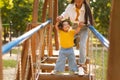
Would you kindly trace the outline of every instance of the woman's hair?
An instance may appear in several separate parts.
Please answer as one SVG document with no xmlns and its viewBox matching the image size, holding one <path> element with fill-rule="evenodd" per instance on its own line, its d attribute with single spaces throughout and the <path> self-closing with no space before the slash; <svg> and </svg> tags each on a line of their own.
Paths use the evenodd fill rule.
<svg viewBox="0 0 120 80">
<path fill-rule="evenodd" d="M 93 16 L 89 5 L 88 4 L 86 0 L 83 0 L 83 2 L 85 5 L 85 17 L 84 15 L 85 20 L 85 24 L 88 24 L 88 18 L 89 20 L 91 25 L 95 24 L 94 23 L 93 20 Z M 76 1 L 74 0 L 72 0 L 71 3 L 72 4 Z"/>
<path fill-rule="evenodd" d="M 71 4 L 74 3 L 74 0 L 72 0 L 71 3 Z"/>
<path fill-rule="evenodd" d="M 72 25 L 69 19 L 65 19 L 65 20 L 59 22 L 58 27 L 60 30 L 63 30 L 63 23 L 65 22 L 69 22 L 67 23 L 71 26 Z"/>
</svg>

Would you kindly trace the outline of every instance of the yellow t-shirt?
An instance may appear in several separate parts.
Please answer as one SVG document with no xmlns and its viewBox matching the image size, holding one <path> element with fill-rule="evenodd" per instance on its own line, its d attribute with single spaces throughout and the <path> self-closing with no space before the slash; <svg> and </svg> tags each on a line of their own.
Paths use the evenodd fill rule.
<svg viewBox="0 0 120 80">
<path fill-rule="evenodd" d="M 71 30 L 73 29 L 69 30 L 68 32 L 65 32 L 61 30 L 59 30 L 60 44 L 62 48 L 70 48 L 74 46 L 74 38 L 75 30 Z"/>
</svg>

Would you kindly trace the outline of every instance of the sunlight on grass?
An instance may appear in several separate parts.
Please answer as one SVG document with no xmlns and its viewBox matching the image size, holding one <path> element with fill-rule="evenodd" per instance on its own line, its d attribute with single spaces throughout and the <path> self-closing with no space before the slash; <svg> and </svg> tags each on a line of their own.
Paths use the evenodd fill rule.
<svg viewBox="0 0 120 80">
<path fill-rule="evenodd" d="M 15 60 L 3 60 L 3 66 L 6 68 L 11 67 L 12 68 L 16 67 L 17 63 L 17 61 Z"/>
</svg>

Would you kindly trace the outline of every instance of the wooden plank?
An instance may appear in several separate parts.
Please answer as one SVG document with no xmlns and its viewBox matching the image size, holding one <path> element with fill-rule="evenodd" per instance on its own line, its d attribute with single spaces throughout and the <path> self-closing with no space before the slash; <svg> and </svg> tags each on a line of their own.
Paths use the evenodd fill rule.
<svg viewBox="0 0 120 80">
<path fill-rule="evenodd" d="M 46 64 L 41 64 L 41 70 L 48 71 L 48 72 L 54 69 L 55 65 L 56 64 L 50 64 L 44 63 Z M 68 65 L 66 65 L 65 69 L 68 70 Z"/>
<path fill-rule="evenodd" d="M 50 73 L 46 74 L 48 73 L 41 73 L 39 77 L 39 80 L 93 80 L 93 75 L 86 75 L 82 76 L 71 74 L 73 75 L 65 74 L 63 75 L 59 74 L 51 75 Z"/>
<path fill-rule="evenodd" d="M 55 64 L 51 64 L 45 63 L 46 64 L 41 64 L 40 68 L 41 66 L 41 70 L 49 72 L 49 71 L 54 70 Z M 65 65 L 65 70 L 68 71 L 69 69 L 68 64 Z M 85 66 L 83 67 L 86 72 L 87 72 L 87 66 Z"/>
<path fill-rule="evenodd" d="M 111 50 L 109 52 L 108 65 L 107 80 L 120 80 L 120 9 L 118 9 L 120 6 L 120 0 L 112 0 L 112 6 L 111 10 L 112 8 L 111 12 L 112 11 L 111 15 L 110 28 L 110 36 L 109 34 L 110 40 L 110 46 L 109 50 Z"/>
<path fill-rule="evenodd" d="M 50 57 L 43 62 L 48 63 L 56 63 L 56 60 L 59 58 L 57 57 Z M 76 58 L 76 59 L 78 63 L 78 59 L 80 58 Z M 68 62 L 69 61 L 65 62 L 68 63 Z"/>
<path fill-rule="evenodd" d="M 56 63 L 56 60 L 59 58 L 57 57 L 50 57 L 46 59 L 43 63 Z M 87 57 L 86 62 L 85 64 L 89 64 L 90 62 L 90 58 L 88 58 Z M 79 57 L 76 57 L 76 59 L 77 65 L 79 61 Z M 68 63 L 68 60 L 65 62 Z"/>
</svg>

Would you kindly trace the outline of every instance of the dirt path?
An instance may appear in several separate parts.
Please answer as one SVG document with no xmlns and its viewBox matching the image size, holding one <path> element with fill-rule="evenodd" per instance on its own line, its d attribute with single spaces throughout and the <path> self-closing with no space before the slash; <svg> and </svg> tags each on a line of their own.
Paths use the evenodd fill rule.
<svg viewBox="0 0 120 80">
<path fill-rule="evenodd" d="M 3 80 L 15 80 L 16 72 L 16 68 L 12 68 L 10 67 L 8 68 L 3 68 Z M 17 55 L 13 54 L 12 55 L 11 57 L 9 53 L 2 56 L 3 61 L 4 60 L 17 60 Z"/>
</svg>

